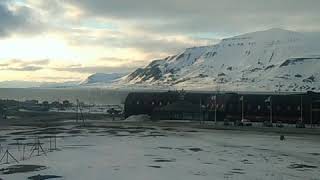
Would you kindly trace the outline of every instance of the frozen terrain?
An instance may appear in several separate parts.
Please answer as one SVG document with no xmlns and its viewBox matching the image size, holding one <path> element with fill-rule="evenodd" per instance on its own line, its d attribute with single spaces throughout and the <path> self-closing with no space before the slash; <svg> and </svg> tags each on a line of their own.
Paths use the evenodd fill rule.
<svg viewBox="0 0 320 180">
<path fill-rule="evenodd" d="M 150 125 L 146 126 L 129 124 L 114 124 L 110 126 L 105 125 L 81 127 L 72 125 L 51 128 L 17 127 L 4 128 L 0 131 L 2 152 L 1 157 L 8 146 L 10 151 L 20 162 L 0 165 L 0 179 L 9 180 L 19 180 L 38 175 L 48 175 L 61 176 L 55 179 L 81 180 L 96 179 L 106 179 L 121 180 L 126 179 L 135 180 L 180 179 L 186 180 L 203 179 L 232 179 L 249 180 L 253 179 L 306 180 L 317 180 L 320 176 L 320 145 L 318 136 L 304 135 L 286 135 L 286 141 L 279 141 L 279 134 L 236 131 L 208 130 L 189 128 L 170 127 Z M 43 147 L 46 151 L 47 156 L 35 153 L 29 158 L 31 146 L 26 146 L 26 160 L 22 161 L 22 143 L 33 143 L 35 135 L 39 137 Z M 57 135 L 57 150 L 48 151 L 49 145 L 49 135 Z M 32 169 L 31 165 L 39 165 L 37 169 L 29 172 L 16 173 L 14 171 Z M 11 169 L 15 167 L 19 169 Z"/>
<path fill-rule="evenodd" d="M 112 73 L 108 74 L 104 73 L 96 73 L 88 77 L 83 81 L 79 84 L 82 86 L 94 86 L 92 85 L 98 84 L 98 85 L 102 83 L 105 84 L 110 84 L 116 80 L 126 75 L 127 74 L 116 73 Z"/>
<path fill-rule="evenodd" d="M 118 82 L 119 86 L 133 87 L 146 88 L 165 88 L 170 87 L 198 90 L 196 89 L 238 91 L 306 91 L 320 91 L 320 36 L 315 34 L 302 33 L 279 29 L 268 29 L 270 30 L 249 33 L 229 38 L 223 39 L 220 43 L 208 46 L 189 48 L 176 55 L 153 61 L 145 67 L 138 69 Z"/>
</svg>

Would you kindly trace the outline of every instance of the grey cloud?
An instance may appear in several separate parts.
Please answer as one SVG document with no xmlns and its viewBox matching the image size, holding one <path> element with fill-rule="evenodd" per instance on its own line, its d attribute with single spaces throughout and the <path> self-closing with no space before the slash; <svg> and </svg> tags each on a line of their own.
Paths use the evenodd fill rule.
<svg viewBox="0 0 320 180">
<path fill-rule="evenodd" d="M 15 10 L 9 9 L 10 1 L 3 1 L 1 2 L 0 3 L 0 37 L 3 37 L 11 35 L 13 33 L 30 34 L 34 34 L 39 32 L 43 30 L 44 26 L 37 18 L 37 16 L 32 9 L 26 6 L 17 6 L 16 5 Z"/>
<path fill-rule="evenodd" d="M 173 38 L 169 39 L 165 36 L 161 37 L 162 38 L 157 37 L 155 38 L 152 33 L 147 35 L 141 34 L 127 34 L 123 33 L 115 32 L 115 35 L 108 35 L 102 36 L 98 38 L 92 38 L 91 34 L 83 31 L 80 37 L 78 36 L 73 38 L 69 38 L 71 44 L 79 46 L 91 44 L 92 45 L 101 45 L 106 47 L 119 48 L 131 48 L 136 49 L 145 53 L 157 55 L 163 53 L 169 54 L 173 54 L 178 52 L 185 48 L 192 46 L 212 44 L 218 41 L 217 39 L 189 38 L 184 41 L 182 40 L 178 40 Z"/>
<path fill-rule="evenodd" d="M 121 66 L 117 67 L 105 66 L 84 66 L 82 67 L 67 67 L 51 68 L 54 70 L 59 71 L 70 72 L 87 73 L 104 73 L 108 72 L 110 73 L 114 72 L 123 73 L 130 72 L 136 69 L 138 67 L 134 66 L 131 67 L 127 66 Z"/>
<path fill-rule="evenodd" d="M 17 68 L 10 67 L 5 69 L 5 70 L 18 71 L 37 71 L 43 69 L 43 67 L 35 66 L 26 66 L 24 67 L 15 67 Z"/>
<path fill-rule="evenodd" d="M 138 28 L 142 25 L 144 29 L 148 29 L 158 33 L 177 33 L 185 32 L 192 33 L 207 32 L 234 33 L 250 31 L 263 28 L 278 27 L 286 28 L 296 30 L 320 30 L 320 13 L 319 9 L 320 5 L 320 0 L 307 0 L 303 1 L 299 0 L 253 0 L 196 0 L 137 0 L 133 1 L 125 0 L 93 0 L 89 1 L 85 0 L 70 0 L 71 3 L 83 9 L 90 15 L 117 19 L 122 20 L 129 20 L 136 23 Z"/>
<path fill-rule="evenodd" d="M 144 60 L 140 60 L 128 59 L 113 57 L 102 57 L 99 59 L 97 60 L 104 62 L 102 61 L 107 62 L 119 62 L 123 64 L 125 63 L 128 64 L 132 63 L 136 64 L 136 65 L 140 63 L 144 63 L 146 61 Z"/>
<path fill-rule="evenodd" d="M 35 60 L 31 61 L 27 61 L 19 59 L 13 59 L 11 60 L 10 60 L 4 63 L 1 63 L 0 66 L 21 66 L 19 67 L 23 66 L 36 65 L 47 65 L 51 62 L 50 61 L 49 59 Z"/>
<path fill-rule="evenodd" d="M 162 39 L 155 39 L 148 37 L 128 37 L 124 39 L 119 40 L 121 44 L 118 44 L 118 47 L 130 48 L 134 48 L 147 52 L 155 53 L 159 53 L 164 52 L 172 54 L 177 52 L 178 51 L 188 47 L 191 46 L 190 42 L 186 42 L 175 40 L 169 40 L 164 38 Z M 199 41 L 200 42 L 201 40 L 192 39 L 195 41 Z M 116 42 L 118 41 L 114 41 L 112 42 Z"/>
<path fill-rule="evenodd" d="M 0 66 L 0 70 L 21 71 L 37 71 L 45 68 L 50 62 L 50 60 L 48 59 L 39 60 L 27 61 L 22 60 L 18 59 L 13 59 L 8 61 L 4 63 L 1 63 Z"/>
</svg>

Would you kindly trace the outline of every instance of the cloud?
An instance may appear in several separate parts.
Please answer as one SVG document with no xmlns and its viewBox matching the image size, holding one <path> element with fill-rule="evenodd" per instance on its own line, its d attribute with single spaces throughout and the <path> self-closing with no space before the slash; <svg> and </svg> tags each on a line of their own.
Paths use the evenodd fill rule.
<svg viewBox="0 0 320 180">
<path fill-rule="evenodd" d="M 24 67 L 20 67 L 16 68 L 10 67 L 4 70 L 17 71 L 37 71 L 43 69 L 43 67 L 35 66 L 26 66 Z"/>
<path fill-rule="evenodd" d="M 258 29 L 264 29 L 272 27 L 279 27 L 297 30 L 320 30 L 320 1 L 316 0 L 307 0 L 303 1 L 299 0 L 270 0 L 266 2 L 265 0 L 223 0 L 200 0 L 196 1 L 192 0 L 137 0 L 133 1 L 123 0 L 93 0 L 89 1 L 85 0 L 71 0 L 72 5 L 79 7 L 90 16 L 102 17 L 122 21 L 133 24 L 138 28 L 148 30 L 159 33 L 206 33 L 204 32 L 233 33 L 252 31 Z"/>
<path fill-rule="evenodd" d="M 1 63 L 0 66 L 0 71 L 8 70 L 11 71 L 37 71 L 45 68 L 50 62 L 50 60 L 48 59 L 38 60 L 28 61 L 17 59 L 13 59 L 11 60 L 4 62 L 6 63 Z"/>
<path fill-rule="evenodd" d="M 120 66 L 116 67 L 110 66 L 86 66 L 76 67 L 72 66 L 74 67 L 60 67 L 52 68 L 53 70 L 60 71 L 69 72 L 86 73 L 92 74 L 95 73 L 114 73 L 112 72 L 125 73 L 130 72 L 136 69 L 137 67 Z"/>
<path fill-rule="evenodd" d="M 276 27 L 292 30 L 303 31 L 320 31 L 320 0 L 314 0 L 230 0 L 114 0 L 0 0 L 0 40 L 4 48 L 12 51 L 7 51 L 0 58 L 12 60 L 0 62 L 0 71 L 8 70 L 17 72 L 11 74 L 32 74 L 32 78 L 43 76 L 48 70 L 53 78 L 57 77 L 72 76 L 77 77 L 91 73 L 102 72 L 128 72 L 145 65 L 153 59 L 160 58 L 177 53 L 185 48 L 217 43 L 219 39 L 248 32 Z M 28 48 L 21 48 L 18 52 L 11 50 L 19 47 L 25 47 L 20 44 L 30 44 L 35 50 L 31 52 Z M 32 38 L 19 36 L 33 36 L 40 37 L 38 43 L 30 43 Z M 23 58 L 34 58 L 39 60 L 23 60 Z M 50 59 L 40 59 L 45 57 Z"/>
<path fill-rule="evenodd" d="M 1 63 L 0 66 L 18 66 L 22 67 L 20 66 L 36 65 L 47 65 L 51 62 L 50 61 L 49 59 L 36 60 L 26 61 L 28 60 L 15 59 L 11 59 L 11 60 L 4 62 L 6 63 Z"/>
<path fill-rule="evenodd" d="M 111 45 L 115 47 L 128 48 L 133 48 L 138 50 L 143 51 L 146 53 L 160 53 L 165 52 L 169 54 L 177 53 L 177 51 L 178 51 L 191 46 L 206 45 L 211 44 L 209 43 L 214 43 L 214 40 L 202 39 L 198 39 L 181 36 L 165 37 L 154 37 L 153 35 L 149 35 L 145 34 L 146 35 L 127 36 L 120 38 L 111 38 L 102 39 L 107 43 L 105 44 Z M 107 42 L 112 42 L 110 43 Z"/>
<path fill-rule="evenodd" d="M 87 29 L 77 29 L 74 33 L 70 33 L 68 39 L 70 44 L 77 46 L 98 46 L 108 48 L 134 49 L 140 52 L 147 54 L 154 54 L 147 57 L 155 57 L 162 54 L 171 55 L 176 53 L 186 48 L 194 46 L 200 46 L 217 43 L 220 40 L 212 38 L 196 38 L 187 36 L 182 34 L 180 35 L 164 36 L 156 34 L 139 31 L 133 31 L 123 32 L 116 30 L 105 30 L 97 29 L 99 30 Z"/>
<path fill-rule="evenodd" d="M 6 0 L 0 2 L 0 38 L 2 37 L 6 37 L 10 35 L 15 33 L 26 34 L 35 34 L 42 31 L 44 29 L 44 25 L 40 22 L 40 20 L 34 10 L 27 6 L 22 5 L 18 5 L 14 3 L 11 1 L 6 1 Z"/>
</svg>

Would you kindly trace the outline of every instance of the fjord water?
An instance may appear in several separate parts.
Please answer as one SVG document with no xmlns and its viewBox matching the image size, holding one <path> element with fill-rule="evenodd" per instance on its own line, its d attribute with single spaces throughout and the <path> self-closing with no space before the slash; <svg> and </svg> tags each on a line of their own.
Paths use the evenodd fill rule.
<svg viewBox="0 0 320 180">
<path fill-rule="evenodd" d="M 121 104 L 125 101 L 128 91 L 122 90 L 114 90 L 98 88 L 54 88 L 50 89 L 30 88 L 0 88 L 0 99 L 9 99 L 21 101 L 31 100 L 46 101 L 52 102 L 57 101 L 70 100 L 68 101 L 74 102 L 78 99 L 83 102 L 93 104 Z"/>
</svg>

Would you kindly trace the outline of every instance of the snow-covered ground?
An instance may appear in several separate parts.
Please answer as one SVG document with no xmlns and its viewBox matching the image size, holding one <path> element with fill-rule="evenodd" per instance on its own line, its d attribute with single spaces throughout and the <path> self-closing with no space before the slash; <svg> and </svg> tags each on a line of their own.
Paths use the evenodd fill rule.
<svg viewBox="0 0 320 180">
<path fill-rule="evenodd" d="M 91 105 L 87 106 L 82 106 L 81 109 L 82 113 L 97 114 L 109 114 L 108 109 L 109 111 L 112 107 L 115 111 L 116 110 L 121 112 L 124 109 L 119 105 Z M 68 107 L 63 109 L 57 108 L 52 108 L 48 111 L 53 112 L 62 112 L 77 113 L 77 111 L 79 111 L 76 106 L 71 106 L 73 107 Z"/>
<path fill-rule="evenodd" d="M 22 136 L 28 140 L 22 140 L 18 143 L 35 142 L 32 138 L 36 135 L 44 137 L 50 134 L 58 134 L 57 144 L 58 150 L 47 152 L 47 156 L 34 156 L 18 163 L 21 164 L 46 166 L 48 168 L 38 171 L 4 175 L 2 169 L 16 164 L 12 162 L 8 165 L 0 164 L 0 179 L 18 180 L 39 174 L 44 175 L 56 175 L 69 180 L 107 179 L 120 180 L 128 179 L 133 180 L 181 179 L 185 180 L 204 179 L 240 179 L 247 180 L 254 179 L 315 180 L 320 178 L 320 145 L 318 136 L 294 135 L 286 135 L 285 141 L 279 141 L 279 134 L 233 131 L 205 130 L 188 128 L 148 126 L 148 127 L 126 125 L 108 126 L 95 126 L 83 128 L 72 126 L 45 129 L 41 128 L 18 128 L 11 128 L 0 131 L 2 151 L 9 147 L 11 153 L 20 161 L 22 154 L 22 146 L 19 151 L 14 139 Z M 40 138 L 44 150 L 49 148 L 48 138 Z M 26 152 L 28 158 L 31 147 L 27 145 Z"/>
</svg>

